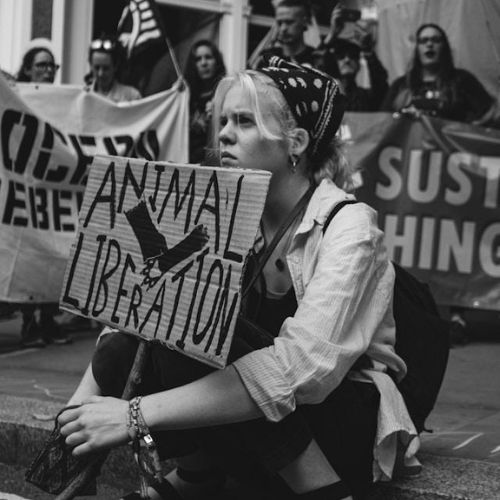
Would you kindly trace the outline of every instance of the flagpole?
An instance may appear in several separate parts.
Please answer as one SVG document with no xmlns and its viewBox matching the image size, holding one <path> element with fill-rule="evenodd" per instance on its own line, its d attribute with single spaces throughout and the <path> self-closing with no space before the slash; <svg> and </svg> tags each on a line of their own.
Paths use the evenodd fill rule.
<svg viewBox="0 0 500 500">
<path fill-rule="evenodd" d="M 169 37 L 165 37 L 165 39 L 169 52 L 173 65 L 178 77 L 178 79 L 184 79 L 183 74 L 181 73 L 179 65 L 174 51 L 168 38 Z"/>
</svg>

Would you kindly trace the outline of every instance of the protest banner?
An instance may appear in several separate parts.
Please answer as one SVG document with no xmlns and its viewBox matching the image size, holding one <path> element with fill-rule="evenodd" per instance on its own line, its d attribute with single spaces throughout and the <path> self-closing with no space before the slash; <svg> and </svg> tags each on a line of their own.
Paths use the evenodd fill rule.
<svg viewBox="0 0 500 500">
<path fill-rule="evenodd" d="M 241 276 L 246 257 L 255 240 L 271 174 L 265 171 L 258 171 L 151 162 L 110 156 L 96 156 L 93 161 L 79 218 L 80 225 L 67 267 L 60 303 L 62 308 L 88 317 L 149 340 L 155 340 L 211 365 L 222 368 L 225 364 L 240 303 Z"/>
<path fill-rule="evenodd" d="M 59 297 L 70 247 L 75 236 L 78 223 L 78 211 L 81 204 L 90 162 L 95 154 L 125 155 L 152 160 L 167 160 L 182 162 L 187 161 L 188 121 L 188 93 L 175 88 L 131 103 L 117 104 L 76 86 L 20 84 L 11 86 L 0 77 L 0 127 L 1 141 L 0 176 L 0 300 L 12 302 L 56 302 Z"/>
<path fill-rule="evenodd" d="M 379 225 L 384 232 L 389 257 L 429 284 L 439 304 L 500 310 L 500 132 L 465 124 L 441 120 L 424 116 L 417 119 L 406 116 L 395 117 L 382 113 L 368 114 L 348 113 L 344 125 L 344 134 L 348 139 L 349 159 L 362 168 L 363 185 L 357 191 L 358 198 L 374 207 L 379 213 Z"/>
</svg>

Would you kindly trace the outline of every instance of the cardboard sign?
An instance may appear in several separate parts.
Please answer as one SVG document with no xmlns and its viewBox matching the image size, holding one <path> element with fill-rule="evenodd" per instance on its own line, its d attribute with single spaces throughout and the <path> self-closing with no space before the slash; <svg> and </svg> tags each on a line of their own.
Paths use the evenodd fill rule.
<svg viewBox="0 0 500 500">
<path fill-rule="evenodd" d="M 86 316 L 142 338 L 157 341 L 213 366 L 225 367 L 240 302 L 240 283 L 245 259 L 255 239 L 265 200 L 271 173 L 262 171 L 218 168 L 154 162 L 110 156 L 96 156 L 93 161 L 79 219 L 80 226 L 66 270 L 60 305 L 66 310 Z"/>
</svg>

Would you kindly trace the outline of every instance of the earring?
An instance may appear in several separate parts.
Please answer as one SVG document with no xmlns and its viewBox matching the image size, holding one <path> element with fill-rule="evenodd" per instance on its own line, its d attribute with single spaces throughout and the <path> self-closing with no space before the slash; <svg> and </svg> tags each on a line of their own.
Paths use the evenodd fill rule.
<svg viewBox="0 0 500 500">
<path fill-rule="evenodd" d="M 296 174 L 297 166 L 299 160 L 298 156 L 294 155 L 290 155 L 290 161 L 291 165 L 290 169 L 293 175 L 295 172 Z"/>
</svg>

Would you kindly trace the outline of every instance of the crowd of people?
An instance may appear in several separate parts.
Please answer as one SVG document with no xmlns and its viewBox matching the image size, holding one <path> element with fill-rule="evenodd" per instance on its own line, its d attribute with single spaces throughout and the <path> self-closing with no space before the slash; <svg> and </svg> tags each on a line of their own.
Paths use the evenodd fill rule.
<svg viewBox="0 0 500 500">
<path fill-rule="evenodd" d="M 153 436 L 162 459 L 176 457 L 178 467 L 149 486 L 149 498 L 203 498 L 220 490 L 228 473 L 244 482 L 261 481 L 280 498 L 361 499 L 369 492 L 375 470 L 390 470 L 396 458 L 398 437 L 404 435 L 407 446 L 416 433 L 394 381 L 405 377 L 405 363 L 395 352 L 395 330 L 392 312 L 394 270 L 386 254 L 375 211 L 361 201 L 342 208 L 323 234 L 322 227 L 333 207 L 346 200 L 352 200 L 352 168 L 344 157 L 337 133 L 345 111 L 386 111 L 429 115 L 462 122 L 494 125 L 496 102 L 470 72 L 455 67 L 447 35 L 437 24 L 424 24 L 417 29 L 415 51 L 407 73 L 388 85 L 388 74 L 374 51 L 375 39 L 353 12 L 338 5 L 332 10 L 330 28 L 319 47 L 309 47 L 303 38 L 312 14 L 305 1 L 281 0 L 276 6 L 276 40 L 262 52 L 254 68 L 227 77 L 222 54 L 211 40 L 199 40 L 191 47 L 184 76 L 190 89 L 189 162 L 202 164 L 215 154 L 221 166 L 260 169 L 273 172 L 260 229 L 243 282 L 252 284 L 241 310 L 251 327 L 237 326 L 226 369 L 218 370 L 157 344 L 151 345 L 138 396 L 129 403 L 120 399 L 139 341 L 134 337 L 109 328 L 101 335 L 89 367 L 68 405 L 76 405 L 59 416 L 61 431 L 76 457 Z M 118 81 L 122 50 L 114 37 L 103 36 L 90 44 L 85 90 L 119 103 L 142 98 L 138 90 Z M 39 321 L 35 319 L 35 305 L 23 305 L 22 342 L 27 347 L 71 341 L 55 319 L 57 305 L 40 305 Z M 45 46 L 27 50 L 17 77 L 18 81 L 53 84 L 58 67 L 52 52 Z M 367 89 L 356 83 L 362 60 L 366 63 L 370 85 Z M 266 247 L 273 250 L 262 262 Z M 142 498 L 135 492 L 123 498 Z M 462 322 L 461 310 L 453 311 Z"/>
</svg>

